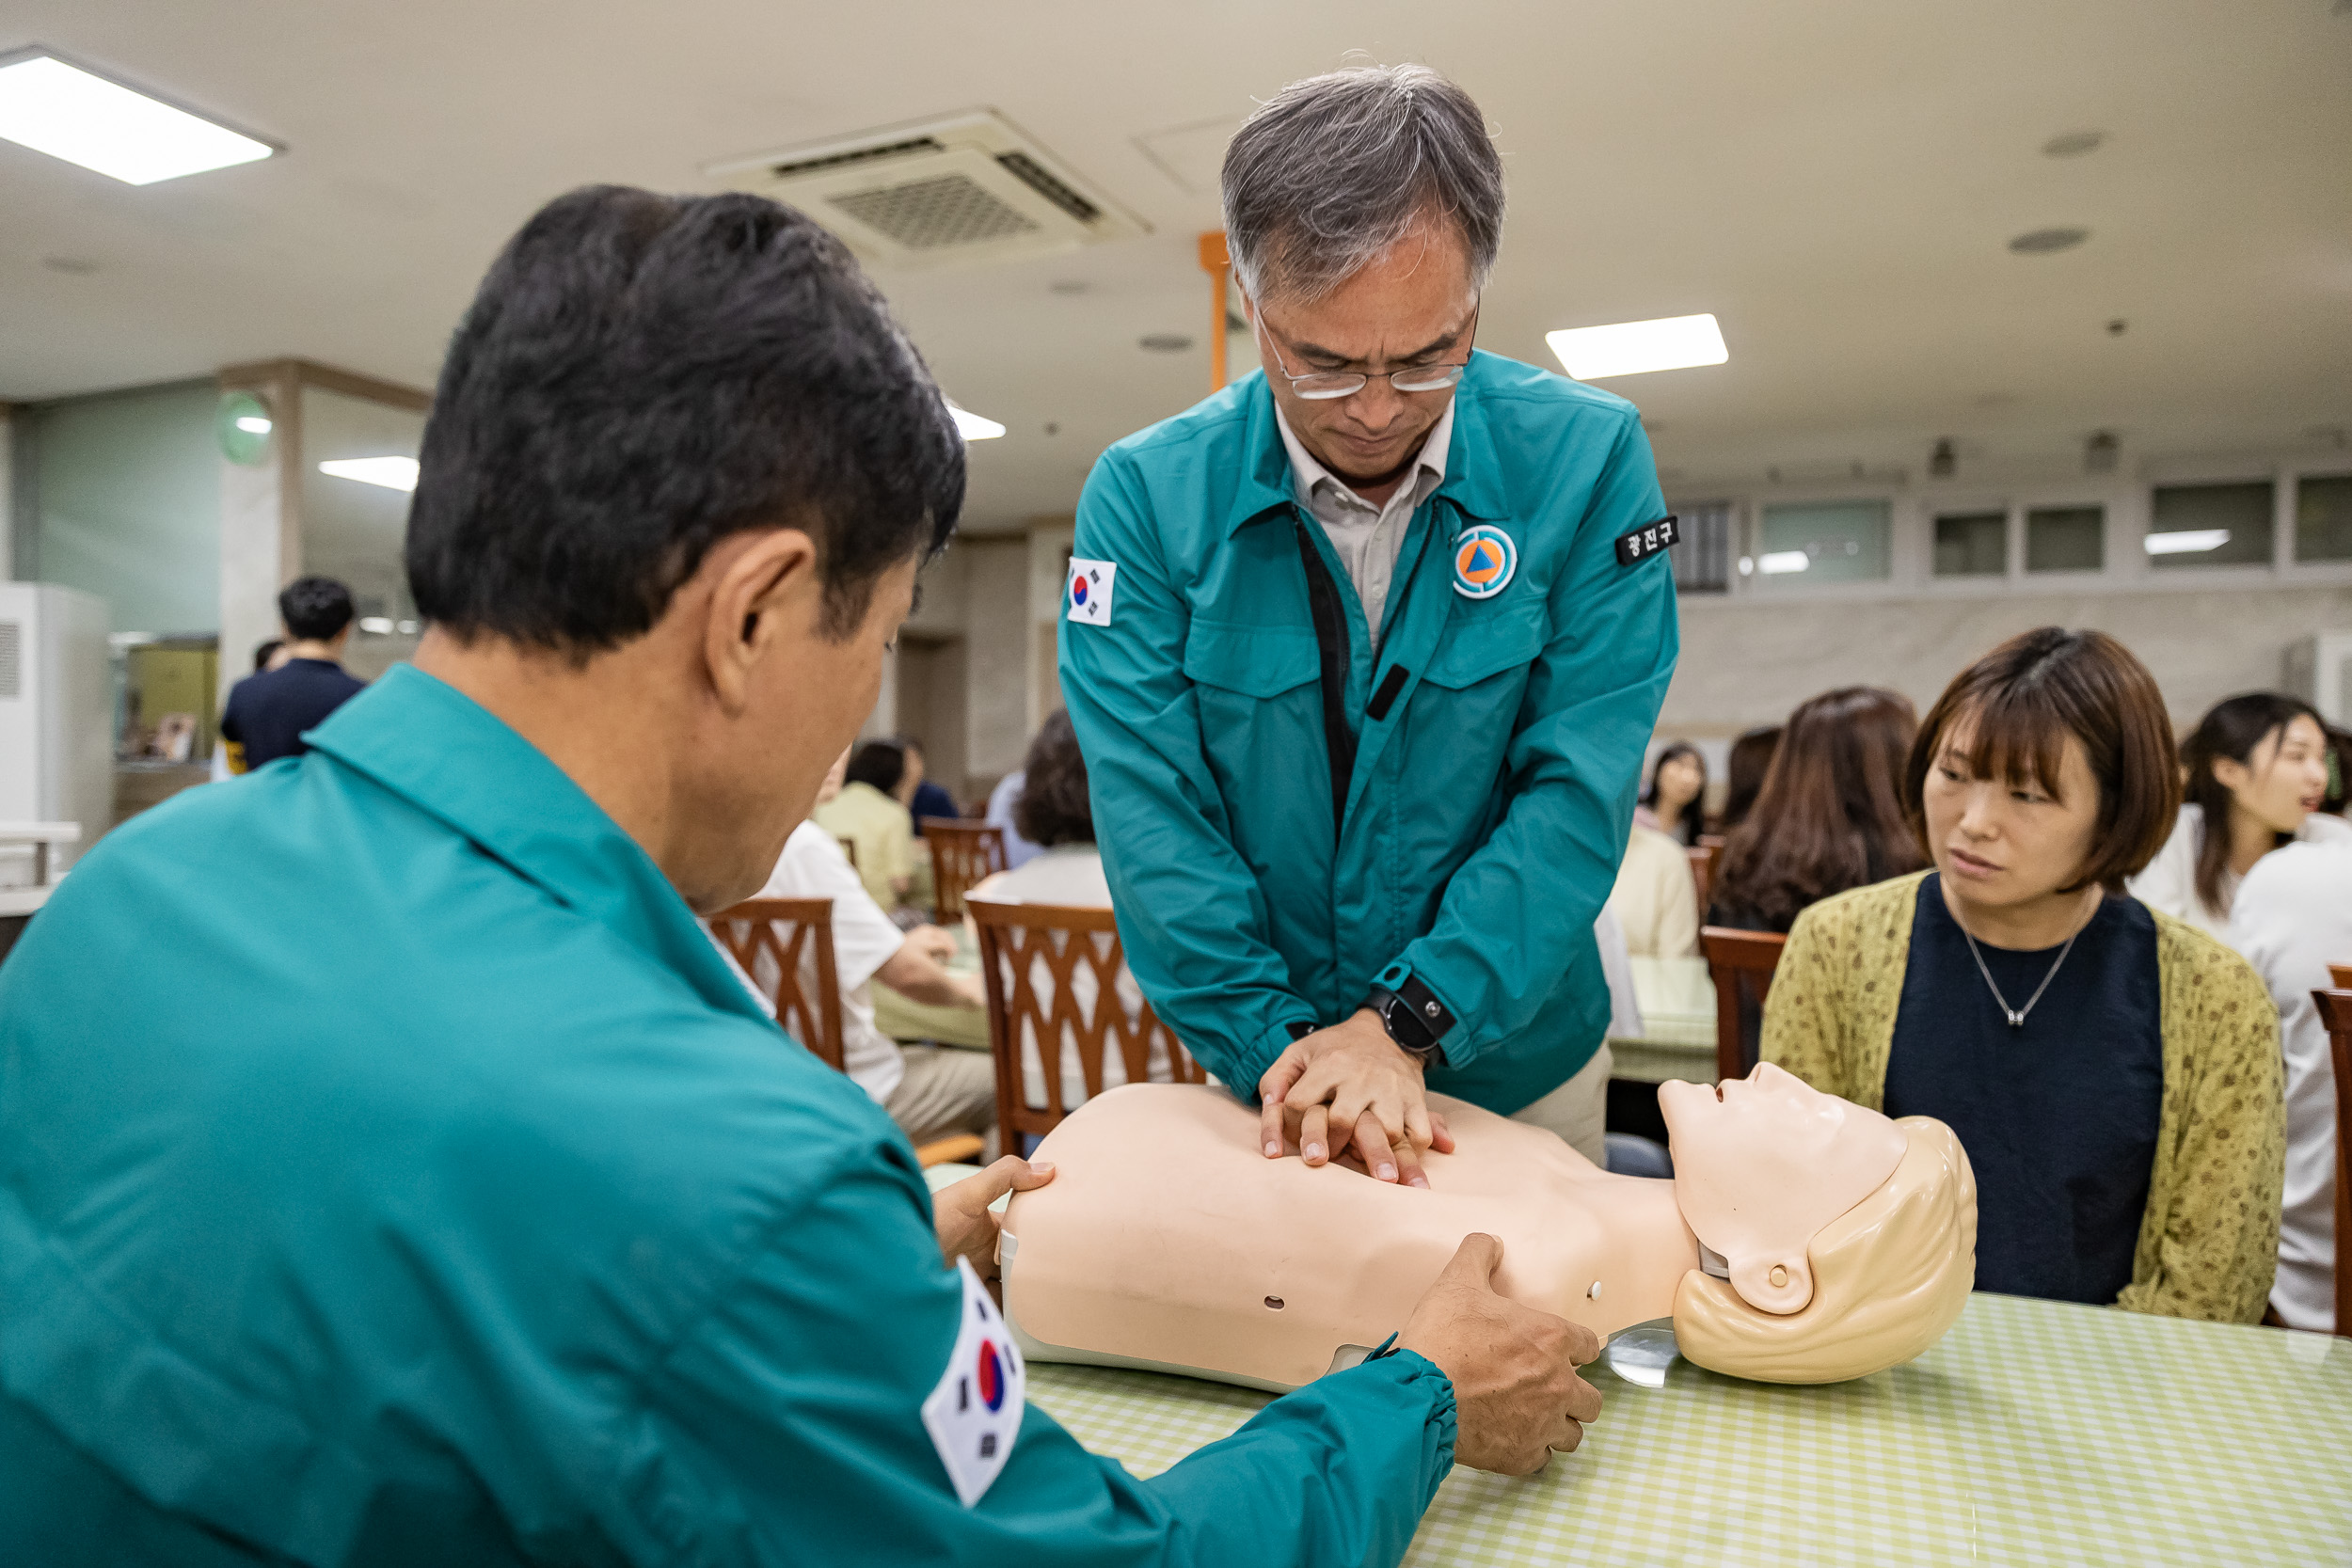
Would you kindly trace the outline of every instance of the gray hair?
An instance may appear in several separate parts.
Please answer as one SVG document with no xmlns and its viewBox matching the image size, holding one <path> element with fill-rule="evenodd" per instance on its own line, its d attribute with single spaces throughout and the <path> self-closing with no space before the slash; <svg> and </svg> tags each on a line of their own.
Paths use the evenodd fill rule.
<svg viewBox="0 0 2352 1568">
<path fill-rule="evenodd" d="M 1472 287 L 1483 288 L 1499 247 L 1505 197 L 1500 158 L 1477 105 L 1462 89 L 1424 65 L 1353 67 L 1295 82 L 1260 107 L 1236 133 L 1225 152 L 1221 182 L 1226 231 L 1236 276 L 1253 299 L 1272 291 L 1309 300 L 1320 298 L 1381 255 L 1433 212 L 1456 225 L 1470 255 Z"/>
</svg>

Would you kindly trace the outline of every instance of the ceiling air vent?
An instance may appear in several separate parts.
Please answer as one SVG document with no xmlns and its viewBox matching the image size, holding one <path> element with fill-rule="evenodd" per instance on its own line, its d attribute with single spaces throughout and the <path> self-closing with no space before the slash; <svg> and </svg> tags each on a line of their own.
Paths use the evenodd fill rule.
<svg viewBox="0 0 2352 1568">
<path fill-rule="evenodd" d="M 869 263 L 901 267 L 990 262 L 1057 252 L 1149 231 L 1144 224 L 1110 204 L 1000 116 L 976 112 L 939 121 L 894 127 L 853 137 L 711 166 L 705 171 L 727 184 L 796 206 L 837 234 Z"/>
</svg>

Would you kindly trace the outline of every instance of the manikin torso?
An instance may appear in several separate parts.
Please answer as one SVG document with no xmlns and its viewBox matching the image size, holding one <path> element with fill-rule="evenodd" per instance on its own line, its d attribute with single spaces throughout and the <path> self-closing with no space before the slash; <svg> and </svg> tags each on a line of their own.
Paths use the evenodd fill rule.
<svg viewBox="0 0 2352 1568">
<path fill-rule="evenodd" d="M 1141 1085 L 1111 1090 L 1074 1112 L 1045 1139 L 1036 1157 L 1056 1164 L 1055 1181 L 1016 1197 L 1006 1218 L 1006 1310 L 1032 1357 L 1152 1366 L 1286 1389 L 1352 1362 L 1397 1330 L 1467 1234 L 1484 1230 L 1503 1243 L 1498 1291 L 1607 1334 L 1672 1314 L 1682 1276 L 1701 1265 L 1699 1243 L 1682 1211 L 1688 1201 L 1715 1248 L 1740 1260 L 1788 1255 L 1772 1237 L 1797 1228 L 1795 1259 L 1815 1229 L 1880 1185 L 1902 1155 L 1902 1137 L 1886 1119 L 1802 1087 L 1777 1098 L 1740 1084 L 1721 1101 L 1713 1089 L 1677 1085 L 1690 1098 L 1662 1097 L 1670 1116 L 1707 1136 L 1676 1138 L 1682 1173 L 1673 1181 L 1609 1175 L 1548 1132 L 1439 1096 L 1430 1099 L 1453 1131 L 1457 1151 L 1427 1157 L 1427 1190 L 1376 1181 L 1352 1169 L 1262 1156 L 1256 1114 L 1216 1086 Z M 1741 1155 L 1742 1114 L 1777 1145 L 1825 1128 L 1801 1169 L 1764 1169 Z M 1774 1284 L 1800 1308 L 1810 1286 L 1784 1275 Z M 1687 1159 L 1683 1145 L 1704 1143 L 1724 1157 Z"/>
</svg>

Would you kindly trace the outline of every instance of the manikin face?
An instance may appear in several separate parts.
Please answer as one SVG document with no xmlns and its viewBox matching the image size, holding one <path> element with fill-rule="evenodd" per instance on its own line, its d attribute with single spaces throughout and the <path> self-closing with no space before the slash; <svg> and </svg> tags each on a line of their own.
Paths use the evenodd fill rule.
<svg viewBox="0 0 2352 1568">
<path fill-rule="evenodd" d="M 1816 1090 L 1785 1070 L 1765 1062 L 1745 1080 L 1727 1080 L 1715 1087 L 1672 1081 L 1660 1087 L 1660 1104 L 1670 1132 L 1677 1202 L 1694 1235 L 1727 1260 L 1732 1287 L 1751 1307 L 1781 1315 L 1804 1308 L 1814 1293 L 1807 1251 L 1815 1233 L 1884 1184 L 1908 1148 L 1903 1132 L 1879 1113 Z"/>
<path fill-rule="evenodd" d="M 2325 800 L 2328 779 L 2328 746 L 2320 725 L 2307 715 L 2300 715 L 2259 741 L 2243 763 L 2222 757 L 2212 764 L 2216 779 L 2232 793 L 2233 805 L 2276 833 L 2295 833 Z"/>
<path fill-rule="evenodd" d="M 1974 721 L 1963 717 L 1951 724 L 1923 783 L 1922 804 L 1930 847 L 1946 889 L 1963 907 L 2017 911 L 2074 885 L 2091 847 L 2100 804 L 2100 790 L 2080 741 L 2069 735 L 2059 763 L 2055 796 L 2034 780 L 1976 776 L 1966 758 L 1973 747 Z"/>
<path fill-rule="evenodd" d="M 1294 435 L 1327 469 L 1355 486 L 1376 485 L 1395 479 L 1450 404 L 1455 388 L 1407 394 L 1378 374 L 1348 398 L 1302 399 L 1284 376 L 1330 372 L 1375 372 L 1468 359 L 1477 305 L 1467 249 L 1451 223 L 1420 227 L 1322 298 L 1307 303 L 1277 293 L 1263 303 L 1243 301 L 1253 322 L 1270 390 Z"/>
</svg>

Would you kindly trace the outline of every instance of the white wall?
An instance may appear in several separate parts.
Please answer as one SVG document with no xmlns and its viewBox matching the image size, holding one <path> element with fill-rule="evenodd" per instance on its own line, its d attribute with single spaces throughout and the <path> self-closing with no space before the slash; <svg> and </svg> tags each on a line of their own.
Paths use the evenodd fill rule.
<svg viewBox="0 0 2352 1568">
<path fill-rule="evenodd" d="M 969 687 L 966 769 L 974 780 L 997 776 L 1020 767 L 1030 730 L 1028 676 L 1031 639 L 1028 611 L 1031 546 L 1026 539 L 977 542 L 959 546 L 969 558 L 965 631 Z"/>
</svg>

